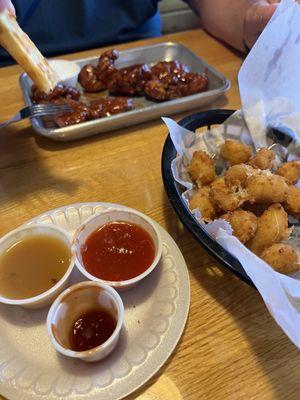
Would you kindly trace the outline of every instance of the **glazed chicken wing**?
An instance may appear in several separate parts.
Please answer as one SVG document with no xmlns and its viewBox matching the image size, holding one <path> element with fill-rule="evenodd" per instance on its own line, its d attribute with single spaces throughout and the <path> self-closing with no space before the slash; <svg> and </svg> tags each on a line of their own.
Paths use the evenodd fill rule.
<svg viewBox="0 0 300 400">
<path fill-rule="evenodd" d="M 189 72 L 189 70 L 187 66 L 183 64 L 176 60 L 174 61 L 163 61 L 159 62 L 153 66 L 152 65 L 151 71 L 152 79 L 156 79 L 160 80 L 165 78 L 171 75 L 175 76 L 180 77 L 181 74 L 185 72 Z"/>
<path fill-rule="evenodd" d="M 163 101 L 170 100 L 187 96 L 202 92 L 208 89 L 208 79 L 206 74 L 201 74 L 189 72 L 183 72 L 179 74 L 172 74 L 164 76 L 162 79 L 153 79 L 148 81 L 145 86 L 145 94 L 151 99 L 159 101 Z"/>
<path fill-rule="evenodd" d="M 134 108 L 132 99 L 123 97 L 116 97 L 114 98 L 105 98 L 97 100 L 91 102 L 89 108 L 90 118 L 93 119 L 101 118 L 107 116 L 113 115 L 127 111 L 131 110 Z"/>
<path fill-rule="evenodd" d="M 111 77 L 107 84 L 108 90 L 112 93 L 122 95 L 129 95 L 131 96 L 136 95 L 140 95 L 143 93 L 146 82 L 151 78 L 151 74 L 150 69 L 147 64 L 138 64 L 123 68 L 116 71 Z"/>
<path fill-rule="evenodd" d="M 150 98 L 158 101 L 162 101 L 179 98 L 207 90 L 208 84 L 208 80 L 206 74 L 190 73 L 188 67 L 176 60 L 174 61 L 161 61 L 154 65 L 151 69 L 152 78 L 145 84 L 145 94 Z"/>
<path fill-rule="evenodd" d="M 64 113 L 56 116 L 55 119 L 56 124 L 60 127 L 63 127 L 80 123 L 86 121 L 100 118 L 116 114 L 133 109 L 133 103 L 132 99 L 125 98 L 119 97 L 114 98 L 102 98 L 102 99 L 93 101 L 88 105 L 81 102 L 69 101 L 68 102 L 72 109 L 70 112 Z"/>
<path fill-rule="evenodd" d="M 71 111 L 56 115 L 54 118 L 55 123 L 60 127 L 64 127 L 84 122 L 90 119 L 89 116 L 89 110 L 87 105 L 82 102 L 77 101 L 67 100 L 68 101 L 63 101 L 65 103 L 67 102 L 71 108 Z M 60 103 L 62 103 L 62 102 L 61 100 Z"/>
<path fill-rule="evenodd" d="M 60 99 L 66 99 L 79 100 L 80 96 L 80 92 L 76 88 L 68 86 L 66 86 L 62 84 L 58 84 L 55 88 L 48 93 L 42 92 L 34 85 L 32 87 L 31 98 L 34 103 L 49 103 L 54 102 Z"/>
<path fill-rule="evenodd" d="M 119 55 L 118 51 L 114 50 L 110 50 L 103 53 L 99 58 L 97 66 L 94 66 L 90 64 L 83 66 L 78 76 L 78 80 L 81 85 L 86 92 L 98 92 L 106 89 L 108 81 L 109 81 L 113 74 L 117 71 L 114 65 L 115 61 Z"/>
</svg>

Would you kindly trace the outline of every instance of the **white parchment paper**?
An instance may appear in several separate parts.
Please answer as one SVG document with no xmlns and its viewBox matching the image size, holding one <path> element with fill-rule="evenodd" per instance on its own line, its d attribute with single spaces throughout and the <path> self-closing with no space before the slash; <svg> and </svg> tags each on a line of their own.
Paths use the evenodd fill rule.
<svg viewBox="0 0 300 400">
<path fill-rule="evenodd" d="M 239 85 L 242 103 L 242 111 L 238 111 L 222 125 L 198 134 L 183 128 L 170 118 L 163 118 L 168 128 L 178 154 L 172 163 L 172 172 L 175 180 L 186 189 L 182 195 L 188 207 L 189 199 L 195 188 L 187 172 L 188 165 L 194 151 L 202 149 L 212 155 L 217 155 L 222 144 L 227 138 L 238 139 L 254 148 L 270 145 L 270 141 L 267 137 L 267 131 L 270 126 L 289 128 L 293 135 L 295 142 L 300 140 L 300 5 L 293 0 L 282 0 L 276 12 L 245 61 L 239 73 Z M 198 210 L 194 210 L 193 215 L 206 231 L 226 249 L 238 259 L 260 293 L 269 311 L 275 320 L 295 345 L 300 349 L 300 273 L 286 276 L 276 272 L 262 260 L 246 248 L 232 233 L 230 225 L 226 222 L 217 220 L 209 224 L 205 224 Z M 298 224 L 294 230 L 289 242 L 300 250 L 300 227 Z M 286 150 L 280 146 L 274 146 L 279 164 L 286 155 Z M 221 161 L 217 163 L 217 173 L 221 175 L 225 165 Z M 288 159 L 299 159 L 299 153 L 290 153 Z"/>
<path fill-rule="evenodd" d="M 265 131 L 268 126 L 284 126 L 292 128 L 299 140 L 300 136 L 300 73 L 299 69 L 300 61 L 300 6 L 295 0 L 282 0 L 276 12 L 242 65 L 238 77 L 243 112 L 247 123 L 254 140 L 256 147 L 265 146 Z"/>
</svg>

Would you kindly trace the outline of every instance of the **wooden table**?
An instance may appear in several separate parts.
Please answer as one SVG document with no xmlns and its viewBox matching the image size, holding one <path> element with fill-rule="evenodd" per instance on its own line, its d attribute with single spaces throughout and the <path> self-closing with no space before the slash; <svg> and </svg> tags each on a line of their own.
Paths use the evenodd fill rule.
<svg viewBox="0 0 300 400">
<path fill-rule="evenodd" d="M 35 135 L 28 121 L 16 124 L 2 131 L 0 137 L 0 189 L 1 235 L 38 214 L 50 209 L 76 202 L 96 201 L 115 202 L 139 209 L 161 224 L 175 239 L 185 258 L 190 272 L 191 290 L 191 305 L 187 326 L 180 342 L 167 363 L 147 385 L 128 399 L 157 400 L 235 400 L 250 399 L 269 400 L 279 399 L 296 400 L 300 399 L 300 357 L 295 347 L 276 325 L 266 309 L 258 293 L 223 268 L 201 248 L 179 222 L 166 197 L 162 182 L 160 168 L 161 151 L 168 131 L 159 119 L 145 124 L 70 143 L 59 143 Z M 183 43 L 230 79 L 232 83 L 230 92 L 211 107 L 238 108 L 240 104 L 236 75 L 243 60 L 236 54 L 200 30 L 195 30 L 146 41 L 119 46 L 120 49 L 169 40 Z M 14 66 L 0 70 L 0 87 L 1 119 L 5 120 L 24 105 L 18 83 L 19 68 Z M 73 58 L 100 54 L 98 49 L 66 57 Z"/>
</svg>

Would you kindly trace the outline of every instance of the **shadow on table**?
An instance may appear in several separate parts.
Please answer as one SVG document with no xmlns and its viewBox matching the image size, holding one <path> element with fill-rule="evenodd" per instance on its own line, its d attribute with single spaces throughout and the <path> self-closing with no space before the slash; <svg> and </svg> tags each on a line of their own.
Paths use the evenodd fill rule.
<svg viewBox="0 0 300 400">
<path fill-rule="evenodd" d="M 38 152 L 34 140 L 34 133 L 31 128 L 19 129 L 13 125 L 2 130 L 0 136 L 0 203 L 7 203 L 16 200 L 26 201 L 26 197 L 42 190 L 48 190 L 69 193 L 73 193 L 77 187 L 76 180 L 69 180 L 53 175 Z"/>
<path fill-rule="evenodd" d="M 242 331 L 251 347 L 251 354 L 255 355 L 257 362 L 272 386 L 272 399 L 286 399 L 289 392 L 292 398 L 297 398 L 296 393 L 300 393 L 300 362 L 299 353 L 296 348 L 289 340 L 271 317 L 258 293 L 220 265 L 193 239 L 191 235 L 181 224 L 175 213 L 171 208 L 164 193 L 163 197 L 165 220 L 167 224 L 167 229 L 177 243 L 183 253 L 190 272 L 205 292 L 221 305 L 225 312 L 229 314 Z M 218 350 L 224 345 L 226 349 L 226 336 L 215 330 L 214 326 L 219 327 L 217 323 L 219 316 L 212 314 L 211 320 L 203 321 L 203 330 L 207 328 L 212 347 L 215 339 Z M 226 365 L 226 361 L 223 367 L 232 371 L 233 379 L 231 387 L 241 388 L 241 382 L 247 383 L 246 379 L 254 380 L 254 386 L 251 393 L 255 390 L 255 377 L 248 376 L 243 382 L 242 370 L 237 372 L 237 365 Z M 239 363 L 239 355 L 242 348 L 237 345 L 236 360 Z M 232 344 L 228 343 L 227 349 L 233 349 Z M 227 356 L 216 354 L 216 358 L 224 356 L 225 361 Z M 243 394 L 240 390 L 238 398 L 243 398 Z M 254 374 L 257 367 L 253 366 Z"/>
<path fill-rule="evenodd" d="M 124 398 L 127 400 L 134 400 L 140 396 L 145 392 L 153 385 L 154 385 L 157 380 L 168 370 L 168 368 L 172 363 L 178 352 L 184 340 L 185 329 L 183 333 L 183 334 L 177 345 L 175 349 L 171 355 L 166 362 L 153 377 L 140 388 L 130 395 Z"/>
<path fill-rule="evenodd" d="M 74 148 L 82 146 L 91 145 L 95 143 L 100 142 L 103 140 L 108 140 L 112 138 L 116 138 L 122 136 L 126 137 L 126 140 L 128 140 L 128 135 L 132 134 L 133 135 L 143 130 L 147 123 L 147 129 L 155 128 L 160 120 L 155 120 L 121 129 L 114 131 L 100 133 L 95 135 L 84 138 L 68 141 L 58 141 L 54 140 L 38 135 L 35 136 L 36 143 L 39 147 L 45 149 L 49 151 L 59 151 L 67 149 Z"/>
</svg>

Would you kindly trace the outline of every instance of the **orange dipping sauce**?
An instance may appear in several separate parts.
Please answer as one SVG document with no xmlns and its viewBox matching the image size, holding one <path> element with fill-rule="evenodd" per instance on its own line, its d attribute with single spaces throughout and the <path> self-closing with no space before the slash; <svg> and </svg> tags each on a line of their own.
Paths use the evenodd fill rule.
<svg viewBox="0 0 300 400">
<path fill-rule="evenodd" d="M 94 276 L 104 280 L 113 281 L 123 281 L 131 279 L 139 275 L 148 269 L 154 260 L 155 254 L 155 246 L 153 240 L 148 232 L 144 229 L 136 224 L 125 221 L 113 221 L 104 225 L 90 235 L 81 249 L 82 261 L 87 271 Z"/>
</svg>

